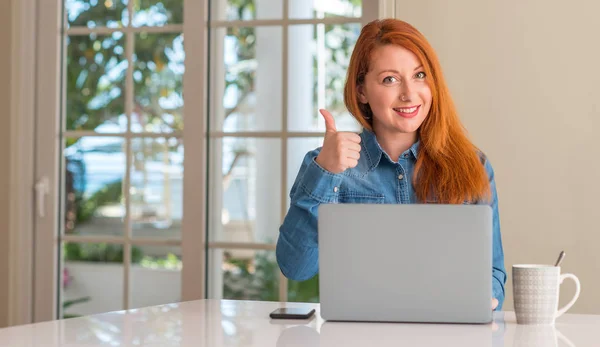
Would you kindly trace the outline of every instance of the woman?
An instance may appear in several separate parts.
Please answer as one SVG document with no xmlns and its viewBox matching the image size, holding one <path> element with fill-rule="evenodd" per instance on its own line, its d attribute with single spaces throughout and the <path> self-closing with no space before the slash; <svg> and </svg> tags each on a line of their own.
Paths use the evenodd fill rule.
<svg viewBox="0 0 600 347">
<path fill-rule="evenodd" d="M 435 52 L 422 34 L 409 24 L 399 20 L 388 19 L 374 21 L 363 27 L 351 57 L 344 93 L 345 106 L 364 128 L 361 134 L 337 131 L 333 117 L 327 110 L 320 110 L 327 126 L 323 146 L 306 155 L 290 193 L 291 205 L 281 227 L 276 251 L 279 267 L 285 276 L 294 280 L 306 280 L 318 273 L 317 210 L 320 203 L 436 203 L 451 204 L 474 203 L 489 204 L 493 210 L 493 228 L 492 309 L 501 309 L 504 299 L 504 288 L 506 277 L 493 169 L 489 161 L 468 139 L 452 101 Z"/>
</svg>

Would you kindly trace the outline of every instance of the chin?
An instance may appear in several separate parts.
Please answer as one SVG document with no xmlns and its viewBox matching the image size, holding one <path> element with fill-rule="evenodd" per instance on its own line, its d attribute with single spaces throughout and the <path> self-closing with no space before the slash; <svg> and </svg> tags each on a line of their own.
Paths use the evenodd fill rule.
<svg viewBox="0 0 600 347">
<path fill-rule="evenodd" d="M 408 122 L 401 122 L 404 124 L 396 124 L 394 127 L 395 130 L 401 133 L 413 133 L 417 131 L 422 123 L 422 121 L 410 121 Z"/>
<path fill-rule="evenodd" d="M 407 134 L 414 133 L 419 129 L 417 128 L 396 128 L 396 130 L 398 133 Z"/>
<path fill-rule="evenodd" d="M 422 118 L 419 116 L 409 119 L 400 118 L 395 115 L 391 115 L 388 117 L 383 118 L 375 117 L 374 121 L 378 123 L 379 127 L 380 128 L 392 133 L 413 133 L 417 131 L 422 124 L 425 119 L 425 117 Z"/>
</svg>

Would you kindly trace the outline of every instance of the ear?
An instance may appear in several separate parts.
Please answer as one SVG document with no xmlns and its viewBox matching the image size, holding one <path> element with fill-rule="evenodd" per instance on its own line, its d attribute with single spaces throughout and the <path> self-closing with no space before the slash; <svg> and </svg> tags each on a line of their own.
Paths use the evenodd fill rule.
<svg viewBox="0 0 600 347">
<path fill-rule="evenodd" d="M 359 101 L 363 104 L 367 104 L 368 102 L 367 98 L 365 94 L 365 90 L 364 85 L 360 84 L 358 86 L 357 84 L 357 89 L 358 97 Z"/>
</svg>

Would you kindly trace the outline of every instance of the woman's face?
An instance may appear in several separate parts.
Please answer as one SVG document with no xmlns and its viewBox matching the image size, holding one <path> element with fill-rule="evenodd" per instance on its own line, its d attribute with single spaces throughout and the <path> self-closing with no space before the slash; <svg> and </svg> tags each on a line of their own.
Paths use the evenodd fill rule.
<svg viewBox="0 0 600 347">
<path fill-rule="evenodd" d="M 432 100 L 431 91 L 426 81 L 427 77 L 419 60 L 412 52 L 400 46 L 389 44 L 375 49 L 372 55 L 370 63 L 370 69 L 366 75 L 364 84 L 358 87 L 359 95 L 359 101 L 364 104 L 368 103 L 373 113 L 373 128 L 376 132 L 382 130 L 388 133 L 414 133 L 420 126 L 428 114 L 430 109 Z"/>
</svg>

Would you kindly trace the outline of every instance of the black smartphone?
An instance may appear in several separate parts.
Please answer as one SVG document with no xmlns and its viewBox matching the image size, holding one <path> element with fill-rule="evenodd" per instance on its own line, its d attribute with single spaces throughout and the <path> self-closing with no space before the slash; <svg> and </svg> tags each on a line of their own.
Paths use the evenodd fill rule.
<svg viewBox="0 0 600 347">
<path fill-rule="evenodd" d="M 305 308 L 279 308 L 270 313 L 270 317 L 274 319 L 307 319 L 311 317 L 315 313 L 315 309 Z"/>
</svg>

